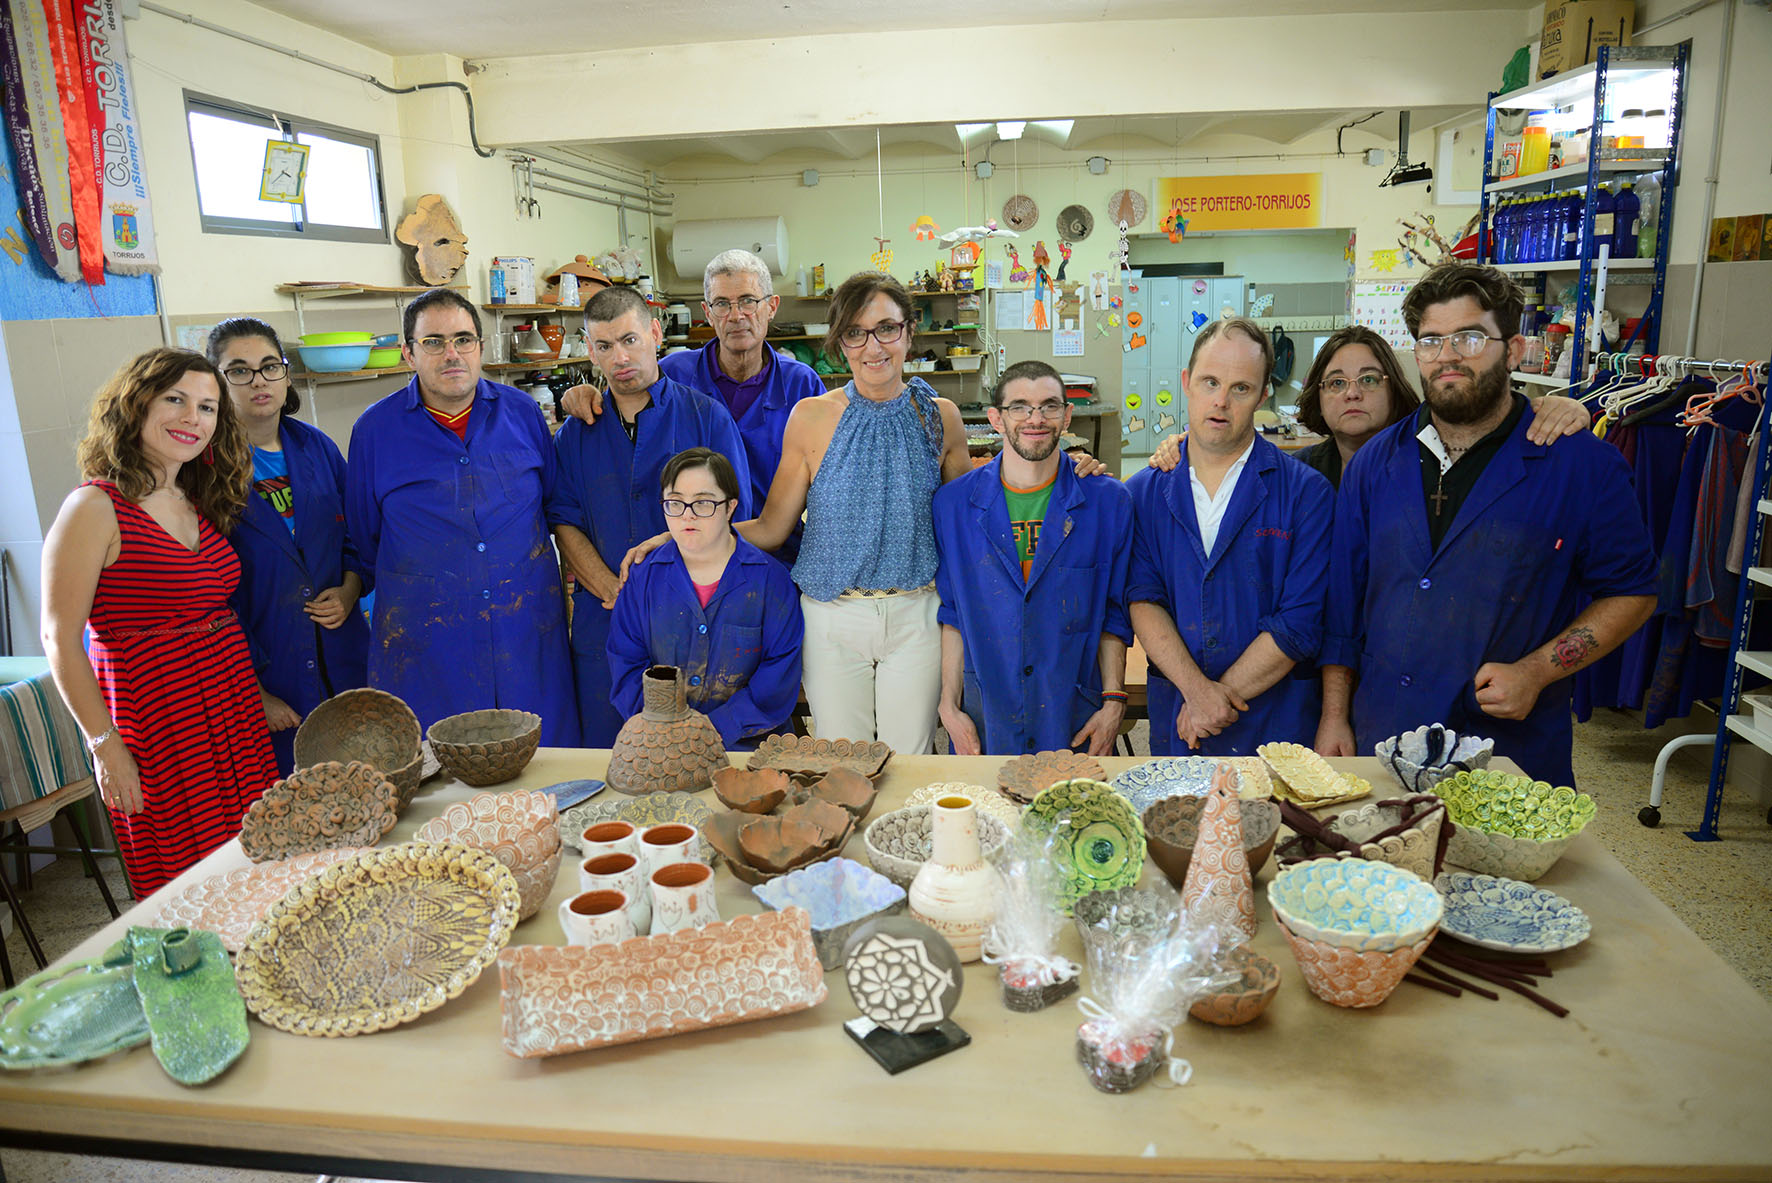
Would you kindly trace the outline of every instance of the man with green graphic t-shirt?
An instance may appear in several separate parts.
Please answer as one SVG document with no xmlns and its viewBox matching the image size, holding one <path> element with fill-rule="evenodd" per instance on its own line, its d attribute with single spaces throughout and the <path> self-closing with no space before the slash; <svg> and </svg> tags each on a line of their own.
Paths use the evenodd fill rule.
<svg viewBox="0 0 1772 1183">
<path fill-rule="evenodd" d="M 957 754 L 1009 754 L 1069 748 L 1109 755 L 1123 719 L 1125 654 L 1132 636 L 1124 597 L 1132 539 L 1132 502 L 1122 484 L 1111 476 L 1078 477 L 1059 446 L 1071 416 L 1059 374 L 1043 362 L 1029 361 L 1010 366 L 993 391 L 989 419 L 1005 444 L 996 460 L 940 487 L 934 501 L 942 639 L 941 721 Z"/>
</svg>

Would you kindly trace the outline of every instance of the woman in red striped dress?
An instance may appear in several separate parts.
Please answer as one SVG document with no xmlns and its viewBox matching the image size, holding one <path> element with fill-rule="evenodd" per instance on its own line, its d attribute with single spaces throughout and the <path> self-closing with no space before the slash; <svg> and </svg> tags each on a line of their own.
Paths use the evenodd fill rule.
<svg viewBox="0 0 1772 1183">
<path fill-rule="evenodd" d="M 97 394 L 78 456 L 86 482 L 66 499 L 45 541 L 43 639 L 59 689 L 88 738 L 101 795 L 110 810 L 135 897 L 144 898 L 238 833 L 243 812 L 277 778 L 264 704 L 242 629 L 226 604 L 240 577 L 239 559 L 223 537 L 242 513 L 252 472 L 248 444 L 214 366 L 195 352 L 156 348 L 124 365 Z M 82 632 L 91 624 L 91 653 L 82 650 Z"/>
</svg>

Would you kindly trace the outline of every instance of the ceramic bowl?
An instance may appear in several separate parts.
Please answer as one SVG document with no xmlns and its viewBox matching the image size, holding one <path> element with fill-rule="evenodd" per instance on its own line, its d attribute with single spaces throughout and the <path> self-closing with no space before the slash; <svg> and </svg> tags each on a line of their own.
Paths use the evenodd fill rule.
<svg viewBox="0 0 1772 1183">
<path fill-rule="evenodd" d="M 853 769 L 837 767 L 827 772 L 823 777 L 803 786 L 796 786 L 790 797 L 795 802 L 818 800 L 836 805 L 848 811 L 858 823 L 866 818 L 877 799 L 878 787 L 873 781 Z"/>
<path fill-rule="evenodd" d="M 1307 986 L 1316 996 L 1334 1005 L 1352 1008 L 1375 1007 L 1387 999 L 1433 940 L 1432 932 L 1414 943 L 1389 950 L 1358 950 L 1304 938 L 1291 931 L 1283 918 L 1277 918 L 1280 929 L 1292 951 Z"/>
<path fill-rule="evenodd" d="M 1060 908 L 1067 916 L 1078 899 L 1091 892 L 1116 890 L 1134 884 L 1142 872 L 1147 846 L 1138 816 L 1129 803 L 1102 781 L 1078 779 L 1058 782 L 1038 794 L 1023 819 L 1028 833 L 1048 842 L 1060 877 Z"/>
<path fill-rule="evenodd" d="M 1244 1025 L 1259 1017 L 1271 1002 L 1279 988 L 1280 976 L 1277 966 L 1245 944 L 1236 948 L 1225 958 L 1224 969 L 1241 974 L 1241 979 L 1236 987 L 1198 997 L 1190 1007 L 1189 1014 L 1194 1018 L 1213 1025 L 1227 1027 Z"/>
<path fill-rule="evenodd" d="M 1480 737 L 1462 736 L 1439 724 L 1432 723 L 1375 744 L 1374 752 L 1405 790 L 1415 794 L 1427 792 L 1442 781 L 1461 771 L 1486 768 L 1493 755 L 1494 740 Z"/>
<path fill-rule="evenodd" d="M 422 733 L 417 717 L 402 699 L 386 692 L 368 687 L 341 692 L 317 705 L 298 726 L 293 743 L 294 766 L 298 769 L 326 762 L 363 762 L 373 765 L 395 784 L 400 808 L 404 808 L 418 788 L 423 768 Z"/>
<path fill-rule="evenodd" d="M 1273 795 L 1273 784 L 1265 764 L 1259 757 L 1223 757 L 1182 756 L 1156 758 L 1116 774 L 1109 782 L 1115 790 L 1128 799 L 1141 814 L 1160 798 L 1180 796 L 1204 797 L 1210 789 L 1214 772 L 1220 762 L 1227 763 L 1236 769 L 1238 776 L 1238 796 L 1245 800 L 1265 800 Z"/>
<path fill-rule="evenodd" d="M 1205 797 L 1180 796 L 1159 798 L 1140 815 L 1150 856 L 1178 890 L 1184 885 L 1198 833 L 1199 820 L 1205 805 Z M 1280 815 L 1279 807 L 1270 801 L 1242 800 L 1240 804 L 1243 843 L 1252 878 L 1266 864 L 1279 833 Z"/>
<path fill-rule="evenodd" d="M 874 869 L 894 883 L 908 889 L 922 865 L 932 857 L 932 824 L 931 805 L 918 805 L 903 808 L 884 814 L 869 824 L 863 833 L 864 845 L 870 863 Z M 1008 838 L 1008 829 L 993 815 L 981 812 L 977 816 L 979 838 L 982 851 L 987 860 L 995 860 Z"/>
<path fill-rule="evenodd" d="M 414 835 L 417 840 L 444 843 L 454 843 L 489 851 L 514 872 L 538 865 L 552 855 L 557 857 L 562 843 L 555 825 L 554 798 L 548 793 L 519 790 L 505 793 L 479 793 L 466 802 L 451 804 L 437 817 L 425 823 Z"/>
<path fill-rule="evenodd" d="M 1355 859 L 1323 859 L 1312 860 L 1281 869 L 1267 889 L 1268 898 L 1275 914 L 1300 938 L 1359 951 L 1386 951 L 1413 944 L 1436 931 L 1443 913 L 1442 899 L 1426 879 L 1386 863 Z"/>
<path fill-rule="evenodd" d="M 1304 745 L 1290 742 L 1269 742 L 1256 749 L 1276 780 L 1276 794 L 1309 809 L 1358 799 L 1371 793 L 1370 784 L 1357 776 L 1338 773 L 1323 757 Z"/>
<path fill-rule="evenodd" d="M 520 901 L 519 921 L 526 920 L 535 915 L 547 901 L 551 894 L 562 859 L 563 850 L 561 846 L 555 845 L 551 854 L 540 861 L 522 868 L 512 868 L 518 885 Z"/>
<path fill-rule="evenodd" d="M 735 767 L 717 769 L 712 777 L 715 796 L 730 809 L 759 815 L 769 813 L 784 800 L 793 787 L 793 783 L 785 772 L 771 768 L 748 770 Z"/>
<path fill-rule="evenodd" d="M 1580 908 L 1552 892 L 1512 879 L 1464 872 L 1447 872 L 1434 881 L 1446 904 L 1441 930 L 1470 944 L 1521 954 L 1540 954 L 1570 948 L 1586 939 L 1591 933 L 1591 921 Z"/>
<path fill-rule="evenodd" d="M 497 708 L 472 711 L 447 717 L 432 724 L 426 733 L 432 750 L 445 769 L 458 780 L 473 786 L 497 784 L 517 777 L 532 759 L 538 747 L 542 723 L 541 716 L 532 712 Z"/>
<path fill-rule="evenodd" d="M 1474 871 L 1532 882 L 1548 871 L 1595 815 L 1595 804 L 1589 795 L 1492 770 L 1463 771 L 1441 783 L 1435 790 L 1447 803 L 1448 819 L 1456 826 L 1447 851 L 1447 861 Z"/>
<path fill-rule="evenodd" d="M 243 815 L 238 841 L 249 859 L 255 863 L 279 860 L 320 850 L 372 846 L 393 827 L 396 819 L 395 790 L 379 770 L 363 762 L 344 764 L 328 762 L 297 770 L 268 787 Z"/>
<path fill-rule="evenodd" d="M 1073 914 L 1074 922 L 1087 943 L 1091 932 L 1107 934 L 1111 938 L 1123 933 L 1155 938 L 1174 929 L 1179 918 L 1180 901 L 1174 894 L 1164 891 L 1129 887 L 1110 891 L 1091 892 L 1077 901 Z"/>
<path fill-rule="evenodd" d="M 849 859 L 838 857 L 793 871 L 752 888 L 752 893 L 768 908 L 778 911 L 794 905 L 805 909 L 810 915 L 814 943 L 822 966 L 827 970 L 841 967 L 846 944 L 855 931 L 870 920 L 903 911 L 907 897 L 906 890 L 876 872 Z"/>
<path fill-rule="evenodd" d="M 1430 880 L 1436 872 L 1440 837 L 1447 818 L 1443 802 L 1430 794 L 1403 799 L 1368 803 L 1321 820 L 1325 830 L 1361 845 L 1359 855 L 1332 849 L 1302 833 L 1280 848 L 1281 861 L 1289 864 L 1315 857 L 1357 857 L 1394 864 Z M 1385 833 L 1414 818 L 1413 824 L 1395 833 Z"/>
</svg>

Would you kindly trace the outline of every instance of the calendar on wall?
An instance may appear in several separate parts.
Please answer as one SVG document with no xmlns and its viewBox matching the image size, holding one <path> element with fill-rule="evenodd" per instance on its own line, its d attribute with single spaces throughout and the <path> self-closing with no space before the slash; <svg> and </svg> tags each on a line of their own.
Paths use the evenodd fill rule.
<svg viewBox="0 0 1772 1183">
<path fill-rule="evenodd" d="M 1403 299 L 1411 284 L 1396 282 L 1357 282 L 1353 285 L 1352 322 L 1369 327 L 1378 332 L 1393 349 L 1404 351 L 1413 349 L 1413 339 L 1405 326 L 1402 308 Z"/>
</svg>

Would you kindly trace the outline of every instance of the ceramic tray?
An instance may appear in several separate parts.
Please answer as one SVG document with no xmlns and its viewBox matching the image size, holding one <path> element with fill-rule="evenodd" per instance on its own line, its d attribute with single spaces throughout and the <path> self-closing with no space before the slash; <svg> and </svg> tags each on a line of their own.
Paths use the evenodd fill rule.
<svg viewBox="0 0 1772 1183">
<path fill-rule="evenodd" d="M 253 862 L 265 862 L 326 849 L 371 846 L 396 822 L 399 806 L 396 790 L 384 774 L 366 762 L 346 763 L 327 762 L 309 766 L 273 784 L 245 813 L 239 838 L 243 850 Z"/>
<path fill-rule="evenodd" d="M 124 941 L 117 942 L 101 957 L 46 969 L 0 995 L 0 1069 L 61 1068 L 148 1043 L 150 1031 L 133 983 L 132 957 Z"/>
<path fill-rule="evenodd" d="M 1236 769 L 1238 776 L 1238 796 L 1245 800 L 1266 800 L 1274 795 L 1274 786 L 1265 764 L 1259 757 L 1220 757 L 1184 756 L 1156 758 L 1115 775 L 1109 782 L 1141 814 L 1158 799 L 1171 796 L 1205 796 L 1210 789 L 1213 772 L 1219 763 L 1227 763 Z"/>
<path fill-rule="evenodd" d="M 369 852 L 325 870 L 274 905 L 255 928 L 237 959 L 237 977 L 248 1008 L 267 1024 L 292 1033 L 317 1036 L 351 1036 L 398 1026 L 442 1005 L 472 984 L 505 944 L 518 920 L 520 902 L 517 878 L 491 853 L 460 846 L 416 842 Z"/>
<path fill-rule="evenodd" d="M 1361 778 L 1339 774 L 1325 759 L 1309 748 L 1295 743 L 1268 743 L 1256 749 L 1274 775 L 1276 794 L 1306 808 L 1317 808 L 1359 799 L 1371 794 L 1370 783 Z"/>
<path fill-rule="evenodd" d="M 750 769 L 775 768 L 795 776 L 820 777 L 836 768 L 847 768 L 871 779 L 880 775 L 893 752 L 884 742 L 815 739 L 791 735 L 771 735 L 764 739 L 752 754 L 747 765 Z"/>
<path fill-rule="evenodd" d="M 1462 872 L 1446 872 L 1433 881 L 1445 901 L 1441 930 L 1470 944 L 1516 953 L 1546 953 L 1573 947 L 1589 937 L 1592 925 L 1583 910 L 1556 894 L 1513 879 Z"/>
<path fill-rule="evenodd" d="M 1092 756 L 1068 751 L 1050 751 L 1029 754 L 1007 761 L 999 770 L 998 787 L 1012 799 L 1023 804 L 1029 803 L 1041 792 L 1057 782 L 1076 779 L 1101 780 L 1105 777 L 1104 768 Z"/>
<path fill-rule="evenodd" d="M 814 947 L 809 915 L 792 906 L 782 911 L 748 915 L 662 936 L 633 938 L 618 944 L 587 947 L 522 946 L 506 949 L 498 956 L 504 1049 L 515 1057 L 542 1057 L 672 1035 L 790 1013 L 819 1005 L 827 996 L 823 970 Z"/>
<path fill-rule="evenodd" d="M 713 865 L 717 857 L 716 851 L 706 837 L 714 809 L 706 802 L 690 793 L 673 791 L 587 803 L 568 809 L 559 815 L 558 828 L 563 844 L 577 850 L 584 830 L 599 822 L 617 820 L 631 822 L 639 831 L 658 824 L 679 823 L 694 826 L 703 837 L 699 845 L 701 860 Z"/>
<path fill-rule="evenodd" d="M 184 927 L 217 933 L 228 952 L 237 953 L 245 944 L 251 928 L 270 907 L 295 887 L 335 864 L 365 853 L 367 848 L 355 847 L 306 853 L 292 858 L 236 869 L 195 883 L 167 901 L 161 908 L 155 923 L 166 928 Z"/>
<path fill-rule="evenodd" d="M 1147 846 L 1140 821 L 1129 803 L 1104 782 L 1082 779 L 1057 782 L 1037 795 L 1023 820 L 1031 832 L 1040 836 L 1052 832 L 1068 817 L 1069 832 L 1053 844 L 1053 857 L 1059 870 L 1061 904 L 1067 915 L 1078 899 L 1091 892 L 1116 890 L 1136 883 L 1142 870 Z"/>
</svg>

